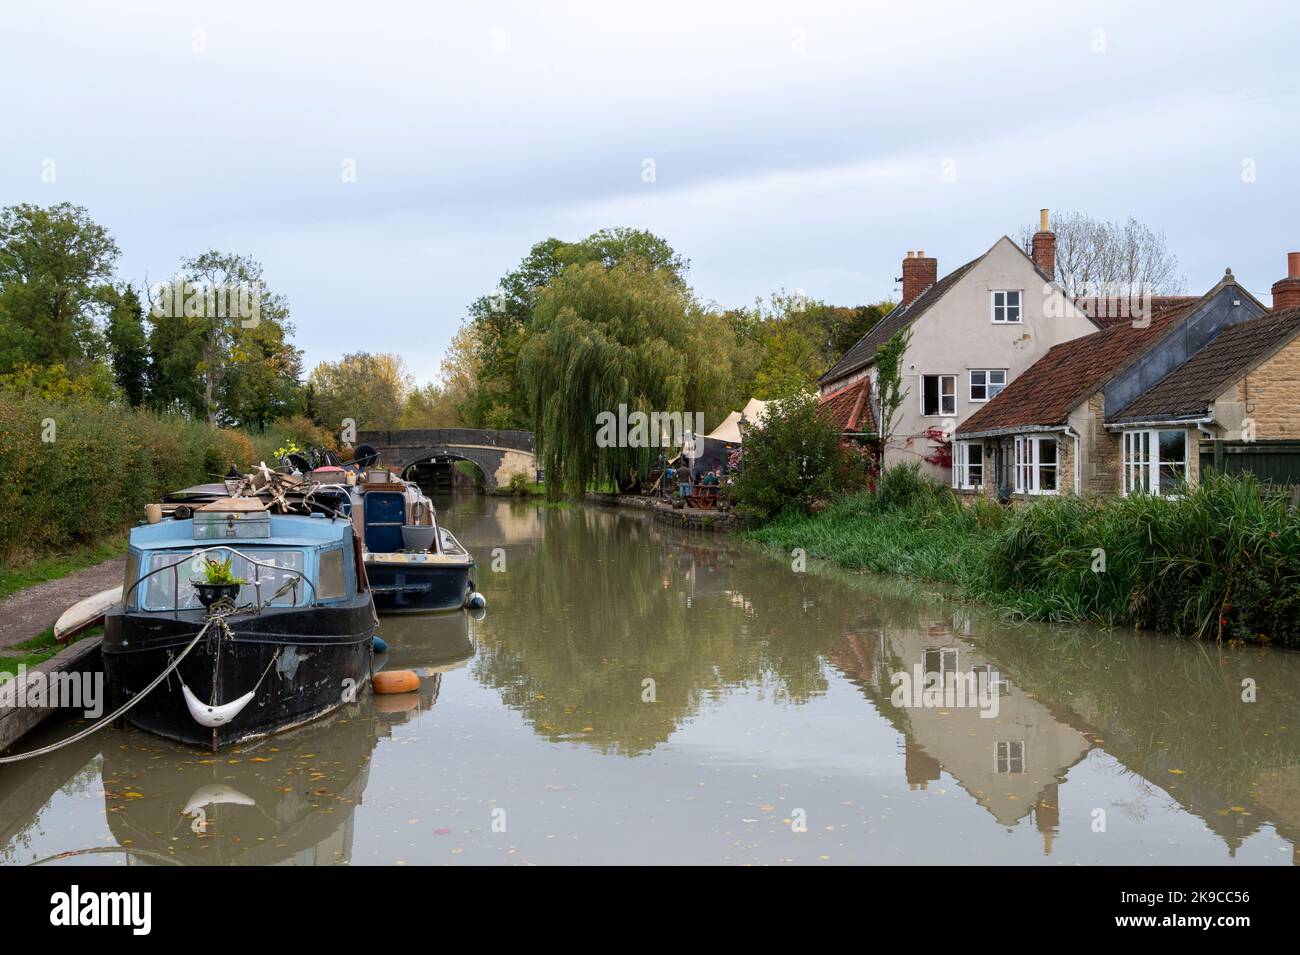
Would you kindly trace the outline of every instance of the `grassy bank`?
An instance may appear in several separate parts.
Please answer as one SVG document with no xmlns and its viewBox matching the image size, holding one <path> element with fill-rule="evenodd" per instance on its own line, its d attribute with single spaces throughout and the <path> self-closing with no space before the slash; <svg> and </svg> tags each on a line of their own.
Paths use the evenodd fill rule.
<svg viewBox="0 0 1300 955">
<path fill-rule="evenodd" d="M 50 659 L 66 648 L 88 638 L 103 635 L 103 626 L 92 628 L 77 636 L 66 644 L 61 644 L 56 641 L 52 628 L 48 628 L 36 637 L 8 648 L 4 654 L 0 654 L 0 674 L 12 676 L 18 672 L 18 667 L 22 666 L 29 670 Z"/>
<path fill-rule="evenodd" d="M 1273 643 L 1300 648 L 1300 515 L 1282 502 L 1262 496 L 1253 480 L 1215 476 L 1182 498 L 1047 498 L 1015 511 L 985 500 L 965 508 L 948 488 L 917 476 L 915 469 L 898 468 L 883 476 L 880 496 L 861 494 L 843 499 L 815 516 L 786 515 L 746 534 L 751 539 L 786 553 L 796 548 L 851 568 L 900 574 L 952 584 L 964 598 L 987 603 L 1024 618 L 1057 621 L 1091 621 L 1164 630 L 1186 636 Z"/>
</svg>

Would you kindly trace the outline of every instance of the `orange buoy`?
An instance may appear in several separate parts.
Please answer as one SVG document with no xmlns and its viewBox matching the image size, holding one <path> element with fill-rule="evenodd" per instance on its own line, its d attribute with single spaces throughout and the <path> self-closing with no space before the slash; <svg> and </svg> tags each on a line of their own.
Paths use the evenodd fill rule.
<svg viewBox="0 0 1300 955">
<path fill-rule="evenodd" d="M 418 690 L 420 683 L 420 677 L 412 670 L 396 670 L 394 671 L 382 671 L 372 676 L 372 688 L 376 694 L 396 694 L 412 692 Z"/>
</svg>

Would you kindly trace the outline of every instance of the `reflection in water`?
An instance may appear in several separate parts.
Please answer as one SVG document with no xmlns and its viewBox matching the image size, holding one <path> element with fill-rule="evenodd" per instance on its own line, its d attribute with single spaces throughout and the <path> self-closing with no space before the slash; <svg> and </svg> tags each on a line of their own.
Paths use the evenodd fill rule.
<svg viewBox="0 0 1300 955">
<path fill-rule="evenodd" d="M 468 613 L 386 619 L 382 630 L 394 649 L 386 665 L 419 670 L 423 678 L 419 692 L 392 696 L 367 696 L 311 726 L 218 754 L 203 753 L 131 729 L 107 732 L 108 744 L 90 739 L 52 755 L 23 781 L 18 773 L 0 777 L 0 818 L 13 821 L 0 835 L 5 861 L 32 861 L 15 851 L 32 844 L 29 832 L 39 824 L 44 806 L 35 805 L 60 787 L 83 791 L 98 775 L 108 828 L 128 863 L 254 864 L 327 865 L 352 861 L 355 810 L 367 789 L 371 753 L 380 740 L 436 703 L 443 673 L 464 665 L 473 652 Z M 22 804 L 36 809 L 23 815 Z"/>
<path fill-rule="evenodd" d="M 0 769 L 0 862 L 28 862 L 81 848 L 119 847 L 133 854 L 76 860 L 229 864 L 468 861 L 473 862 L 1292 862 L 1300 820 L 1300 654 L 1262 649 L 1234 650 L 1134 634 L 1014 624 L 949 602 L 923 587 L 829 570 L 794 574 L 788 564 L 720 540 L 662 528 L 636 514 L 471 498 L 444 508 L 444 519 L 478 558 L 487 614 L 384 619 L 390 666 L 422 672 L 419 695 L 365 698 L 333 719 L 220 756 L 178 748 L 130 730 L 110 730 L 31 765 Z M 995 718 L 970 705 L 895 706 L 895 677 L 917 672 L 985 676 L 998 690 Z M 1243 681 L 1254 687 L 1256 702 L 1243 702 Z"/>
</svg>

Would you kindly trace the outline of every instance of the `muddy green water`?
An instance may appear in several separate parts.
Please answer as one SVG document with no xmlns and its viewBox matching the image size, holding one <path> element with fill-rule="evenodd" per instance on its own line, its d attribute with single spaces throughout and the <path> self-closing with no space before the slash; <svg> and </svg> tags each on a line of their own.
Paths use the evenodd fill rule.
<svg viewBox="0 0 1300 955">
<path fill-rule="evenodd" d="M 1232 650 L 1144 635 L 1014 624 L 946 600 L 926 587 L 813 567 L 807 572 L 719 539 L 671 531 L 629 512 L 467 498 L 443 508 L 443 519 L 476 554 L 486 614 L 384 619 L 391 665 L 427 673 L 419 696 L 365 698 L 346 712 L 302 730 L 217 756 L 178 747 L 130 729 L 111 729 L 34 763 L 0 768 L 0 862 L 129 864 L 555 863 L 1163 863 L 1294 864 L 1300 825 L 1300 653 L 1264 649 Z M 987 669 L 997 682 L 997 714 L 986 705 L 894 705 L 894 675 Z M 24 742 L 27 749 L 70 731 L 66 722 Z"/>
</svg>

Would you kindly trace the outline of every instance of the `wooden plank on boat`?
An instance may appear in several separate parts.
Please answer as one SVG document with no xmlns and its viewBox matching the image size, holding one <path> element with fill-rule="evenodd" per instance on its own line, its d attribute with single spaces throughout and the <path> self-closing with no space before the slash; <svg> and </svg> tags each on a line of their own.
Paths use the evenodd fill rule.
<svg viewBox="0 0 1300 955">
<path fill-rule="evenodd" d="M 62 643 L 92 627 L 102 624 L 106 613 L 122 601 L 122 586 L 117 586 L 105 590 L 79 601 L 62 614 L 54 625 L 53 630 L 56 641 Z"/>
</svg>

